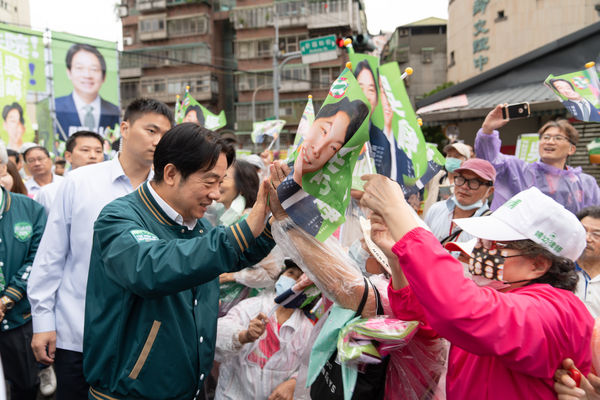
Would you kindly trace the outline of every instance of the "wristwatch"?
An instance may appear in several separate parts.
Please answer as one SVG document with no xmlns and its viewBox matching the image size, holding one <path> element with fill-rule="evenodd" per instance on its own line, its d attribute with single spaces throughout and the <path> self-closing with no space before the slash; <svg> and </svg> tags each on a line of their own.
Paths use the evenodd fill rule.
<svg viewBox="0 0 600 400">
<path fill-rule="evenodd" d="M 9 310 L 13 308 L 15 304 L 15 303 L 12 299 L 7 296 L 4 296 L 0 298 L 0 302 L 4 305 L 7 310 Z"/>
</svg>

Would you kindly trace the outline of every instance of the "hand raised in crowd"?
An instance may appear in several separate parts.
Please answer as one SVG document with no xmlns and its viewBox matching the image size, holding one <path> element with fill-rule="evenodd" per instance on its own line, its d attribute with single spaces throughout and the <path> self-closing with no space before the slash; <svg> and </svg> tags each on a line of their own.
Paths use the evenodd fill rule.
<svg viewBox="0 0 600 400">
<path fill-rule="evenodd" d="M 491 134 L 495 130 L 499 129 L 508 123 L 509 120 L 502 117 L 502 108 L 508 104 L 499 104 L 493 109 L 488 113 L 482 125 L 482 130 L 484 134 Z"/>
<path fill-rule="evenodd" d="M 394 246 L 395 242 L 391 235 L 387 226 L 385 222 L 381 216 L 377 214 L 371 214 L 370 218 L 371 224 L 371 238 L 376 245 L 383 251 L 388 258 L 396 258 L 395 254 L 392 251 L 392 247 Z"/>
<path fill-rule="evenodd" d="M 305 289 L 306 288 L 313 284 L 313 282 L 303 273 L 298 279 L 292 288 L 294 292 L 298 292 Z"/>
<path fill-rule="evenodd" d="M 221 284 L 231 282 L 235 282 L 235 277 L 234 273 L 226 272 L 228 273 L 223 273 L 220 275 L 219 276 L 219 283 Z"/>
<path fill-rule="evenodd" d="M 277 188 L 285 179 L 291 170 L 283 160 L 274 161 L 270 166 L 270 191 L 269 206 L 273 215 L 276 220 L 280 220 L 286 218 L 287 214 L 281 205 L 277 195 Z"/>
<path fill-rule="evenodd" d="M 35 333 L 34 332 L 31 344 L 33 351 L 35 357 L 37 361 L 43 364 L 48 365 L 52 364 L 54 360 L 56 348 L 56 331 L 49 331 L 45 332 Z"/>
<path fill-rule="evenodd" d="M 253 342 L 256 340 L 264 333 L 268 319 L 264 313 L 259 313 L 255 318 L 251 320 L 249 324 L 247 329 L 239 333 L 239 337 L 238 338 L 241 344 Z"/>
<path fill-rule="evenodd" d="M 296 379 L 292 378 L 278 385 L 268 398 L 267 400 L 292 400 L 295 388 L 296 383 Z"/>
<path fill-rule="evenodd" d="M 569 370 L 576 368 L 572 359 L 564 359 L 562 365 L 562 369 L 558 369 L 555 373 L 554 378 L 555 381 L 554 388 L 558 396 L 558 400 L 575 400 L 579 399 L 600 400 L 600 378 L 590 372 L 587 378 L 582 374 L 581 378 L 580 387 L 576 387 L 576 382 L 568 373 Z"/>
<path fill-rule="evenodd" d="M 261 182 L 255 203 L 247 217 L 246 221 L 252 231 L 254 237 L 258 237 L 264 228 L 266 220 L 267 214 L 269 210 L 267 203 L 268 196 L 270 192 L 270 184 L 267 178 Z"/>
</svg>

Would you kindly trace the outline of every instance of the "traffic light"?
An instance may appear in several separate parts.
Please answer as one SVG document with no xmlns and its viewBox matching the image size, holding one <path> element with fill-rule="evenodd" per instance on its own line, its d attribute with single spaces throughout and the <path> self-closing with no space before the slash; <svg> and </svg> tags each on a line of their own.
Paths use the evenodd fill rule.
<svg viewBox="0 0 600 400">
<path fill-rule="evenodd" d="M 344 45 L 345 38 L 343 37 L 337 37 L 336 42 L 337 47 L 343 49 L 345 48 L 345 43 Z"/>
<path fill-rule="evenodd" d="M 353 37 L 353 46 L 356 52 L 360 53 L 369 52 L 375 50 L 375 46 L 370 35 L 366 34 L 358 34 Z"/>
</svg>

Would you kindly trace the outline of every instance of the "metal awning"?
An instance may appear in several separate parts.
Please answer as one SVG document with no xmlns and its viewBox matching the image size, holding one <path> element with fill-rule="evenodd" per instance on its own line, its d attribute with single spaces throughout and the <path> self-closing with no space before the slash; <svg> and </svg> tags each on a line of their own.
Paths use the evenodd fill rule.
<svg viewBox="0 0 600 400">
<path fill-rule="evenodd" d="M 524 85 L 518 87 L 508 88 L 490 91 L 471 93 L 455 96 L 457 101 L 448 101 L 452 98 L 445 99 L 421 108 L 417 110 L 417 114 L 422 118 L 424 122 L 433 122 L 452 121 L 484 117 L 490 110 L 498 104 L 505 103 L 511 104 L 523 102 L 529 102 L 532 114 L 563 109 L 562 105 L 556 98 L 552 91 L 540 82 Z M 466 95 L 466 105 L 464 100 Z"/>
</svg>

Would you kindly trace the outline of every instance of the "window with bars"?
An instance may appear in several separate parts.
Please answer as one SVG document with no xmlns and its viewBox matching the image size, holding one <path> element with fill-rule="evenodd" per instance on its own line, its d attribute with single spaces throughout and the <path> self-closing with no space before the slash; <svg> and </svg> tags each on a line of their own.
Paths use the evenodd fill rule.
<svg viewBox="0 0 600 400">
<path fill-rule="evenodd" d="M 164 31 L 165 27 L 165 22 L 164 18 L 156 18 L 152 19 L 145 19 L 139 21 L 139 29 L 141 33 L 147 33 Z"/>
<path fill-rule="evenodd" d="M 285 36 L 279 38 L 279 50 L 289 53 L 290 52 L 294 52 L 299 50 L 299 42 L 307 39 L 307 35 L 298 35 L 294 36 Z"/>
<path fill-rule="evenodd" d="M 208 18 L 204 15 L 198 15 L 186 18 L 169 19 L 167 22 L 168 37 L 174 37 L 194 35 L 203 35 L 208 33 Z"/>
<path fill-rule="evenodd" d="M 324 68 L 315 68 L 310 70 L 311 78 L 311 84 L 312 88 L 329 88 L 333 82 L 338 76 L 340 73 L 340 67 L 326 67 Z"/>
</svg>

